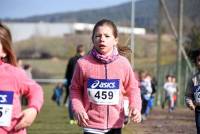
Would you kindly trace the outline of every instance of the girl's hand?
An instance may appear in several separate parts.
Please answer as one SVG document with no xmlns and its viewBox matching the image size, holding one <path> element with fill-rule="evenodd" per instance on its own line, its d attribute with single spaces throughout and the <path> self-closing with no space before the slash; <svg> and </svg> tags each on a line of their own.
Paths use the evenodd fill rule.
<svg viewBox="0 0 200 134">
<path fill-rule="evenodd" d="M 80 113 L 76 113 L 75 116 L 78 122 L 78 125 L 83 127 L 87 127 L 88 125 L 87 120 L 88 122 L 89 118 L 86 112 L 78 112 Z"/>
<path fill-rule="evenodd" d="M 16 132 L 17 131 L 21 129 L 26 128 L 30 126 L 31 126 L 31 125 L 35 119 L 37 115 L 37 110 L 34 108 L 28 108 L 24 110 L 19 114 L 20 120 L 16 126 L 15 127 Z"/>
<path fill-rule="evenodd" d="M 141 121 L 141 112 L 139 110 L 135 109 L 130 109 L 129 112 L 129 117 L 131 117 L 132 121 L 136 123 L 140 123 Z"/>
<path fill-rule="evenodd" d="M 188 106 L 191 110 L 195 110 L 195 106 L 192 101 L 189 101 L 187 105 L 188 105 Z"/>
</svg>

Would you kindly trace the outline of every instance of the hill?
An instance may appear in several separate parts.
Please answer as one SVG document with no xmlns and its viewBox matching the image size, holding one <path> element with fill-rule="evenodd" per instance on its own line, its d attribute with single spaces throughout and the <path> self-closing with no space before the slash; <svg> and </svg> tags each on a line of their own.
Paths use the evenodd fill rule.
<svg viewBox="0 0 200 134">
<path fill-rule="evenodd" d="M 75 22 L 94 23 L 98 20 L 102 18 L 108 18 L 113 20 L 119 25 L 126 26 L 130 26 L 131 24 L 131 2 L 127 2 L 122 4 L 110 7 L 96 9 L 86 10 L 82 10 L 74 12 L 66 12 L 58 13 L 43 15 L 39 15 L 31 16 L 26 18 L 12 19 L 6 19 L 6 21 L 29 22 L 41 22 L 39 21 L 48 22 Z M 140 0 L 135 3 L 135 23 L 136 27 L 143 27 L 148 29 L 149 30 L 154 31 L 156 30 L 158 11 L 158 0 Z M 199 25 L 200 19 L 200 14 L 199 16 L 200 8 L 200 1 L 198 0 L 184 0 L 184 27 L 186 31 L 190 29 L 193 25 Z M 171 15 L 174 22 L 176 24 L 178 16 L 178 0 L 165 0 L 167 6 L 170 14 Z M 166 19 L 163 19 L 163 22 L 166 23 Z"/>
</svg>

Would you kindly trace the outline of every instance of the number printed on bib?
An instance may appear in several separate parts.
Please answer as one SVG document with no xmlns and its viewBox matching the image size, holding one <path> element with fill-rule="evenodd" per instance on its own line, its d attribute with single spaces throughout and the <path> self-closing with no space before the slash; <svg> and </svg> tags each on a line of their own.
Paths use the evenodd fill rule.
<svg viewBox="0 0 200 134">
<path fill-rule="evenodd" d="M 9 127 L 11 122 L 12 113 L 13 103 L 13 96 L 14 92 L 12 91 L 1 91 L 0 89 L 0 126 L 5 126 Z"/>
<path fill-rule="evenodd" d="M 88 84 L 87 86 L 89 98 L 90 102 L 97 104 L 108 105 L 115 105 L 119 103 L 119 96 L 120 92 L 119 91 L 119 79 L 95 79 L 89 78 L 88 80 Z"/>
</svg>

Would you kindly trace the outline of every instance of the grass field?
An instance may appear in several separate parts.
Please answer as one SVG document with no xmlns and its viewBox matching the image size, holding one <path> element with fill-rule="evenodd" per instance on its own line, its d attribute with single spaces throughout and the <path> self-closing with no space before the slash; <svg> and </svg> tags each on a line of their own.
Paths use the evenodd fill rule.
<svg viewBox="0 0 200 134">
<path fill-rule="evenodd" d="M 74 125 L 73 126 L 68 123 L 67 109 L 65 106 L 61 106 L 59 107 L 51 100 L 51 96 L 53 92 L 53 89 L 54 85 L 43 85 L 44 90 L 45 100 L 44 105 L 40 113 L 34 123 L 28 130 L 28 134 L 81 134 L 81 130 L 78 126 Z"/>
<path fill-rule="evenodd" d="M 38 78 L 38 76 L 35 76 L 34 71 L 35 70 L 37 70 L 41 72 L 41 74 L 39 74 L 40 77 L 45 78 L 42 73 L 49 74 L 47 75 L 51 78 L 64 78 L 64 75 L 67 63 L 67 60 L 63 59 L 60 59 L 55 58 L 51 59 L 31 59 L 25 60 L 24 58 L 23 62 L 26 63 L 30 64 L 32 66 L 33 70 L 33 76 L 34 78 Z"/>
<path fill-rule="evenodd" d="M 67 114 L 67 109 L 65 106 L 61 106 L 59 107 L 51 100 L 51 96 L 53 92 L 53 89 L 54 85 L 43 85 L 44 92 L 45 98 L 45 102 L 43 107 L 40 113 L 34 123 L 28 130 L 28 134 L 82 134 L 82 132 L 81 128 L 76 125 L 71 125 L 69 124 L 69 120 Z M 124 129 L 124 134 L 131 134 L 128 132 L 132 131 L 128 129 Z"/>
<path fill-rule="evenodd" d="M 167 133 L 174 134 L 192 134 L 196 133 L 194 119 L 194 113 L 191 111 L 185 108 L 177 108 L 173 113 L 169 114 L 166 109 L 163 110 L 159 108 L 155 108 L 152 112 L 152 113 L 147 120 L 142 123 L 138 124 L 135 124 L 131 123 L 128 125 L 122 130 L 123 134 L 169 134 Z M 45 102 L 43 107 L 37 118 L 34 123 L 28 130 L 28 134 L 82 134 L 82 132 L 81 128 L 75 125 L 70 125 L 69 122 L 67 114 L 67 109 L 64 105 L 59 107 L 51 100 L 51 96 L 53 92 L 53 89 L 54 85 L 43 85 L 44 92 L 45 98 Z"/>
</svg>

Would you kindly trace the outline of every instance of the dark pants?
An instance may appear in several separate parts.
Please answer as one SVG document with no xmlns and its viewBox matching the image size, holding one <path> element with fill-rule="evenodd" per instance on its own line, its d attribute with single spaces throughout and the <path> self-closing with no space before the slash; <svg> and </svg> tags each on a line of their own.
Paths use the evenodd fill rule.
<svg viewBox="0 0 200 134">
<path fill-rule="evenodd" d="M 141 114 L 145 114 L 146 108 L 147 110 L 148 100 L 146 100 L 143 96 L 142 98 L 142 107 Z"/>
<path fill-rule="evenodd" d="M 121 128 L 117 128 L 119 129 L 112 129 L 108 132 L 104 134 L 121 134 Z M 84 132 L 84 134 L 93 134 L 95 133 Z"/>
<path fill-rule="evenodd" d="M 65 95 L 63 103 L 65 105 L 69 96 L 69 86 L 65 86 Z"/>
<path fill-rule="evenodd" d="M 69 116 L 70 120 L 74 120 L 74 114 L 72 108 L 72 103 L 71 99 L 69 99 L 69 103 L 68 108 Z"/>
<path fill-rule="evenodd" d="M 200 134 L 200 107 L 198 107 L 200 106 L 196 107 L 195 112 L 195 118 L 197 131 L 197 134 Z"/>
</svg>

